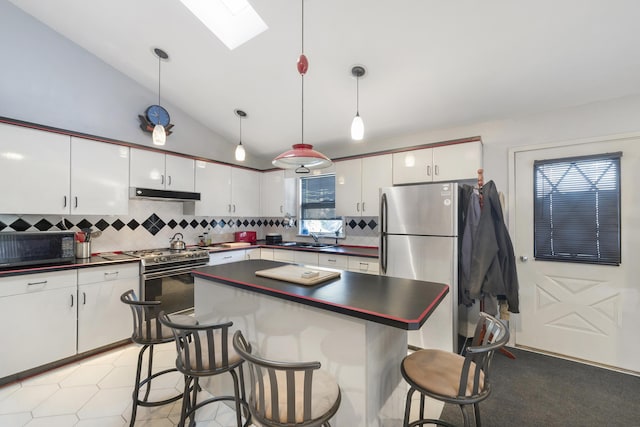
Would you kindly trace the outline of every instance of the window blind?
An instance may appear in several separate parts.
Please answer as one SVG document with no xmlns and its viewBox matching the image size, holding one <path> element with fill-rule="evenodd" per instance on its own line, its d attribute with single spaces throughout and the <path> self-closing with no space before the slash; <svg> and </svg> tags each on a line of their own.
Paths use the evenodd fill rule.
<svg viewBox="0 0 640 427">
<path fill-rule="evenodd" d="M 597 155 L 534 161 L 534 258 L 542 260 L 619 265 L 621 260 L 620 249 L 621 245 L 620 214 L 620 160 L 622 152 Z"/>
</svg>

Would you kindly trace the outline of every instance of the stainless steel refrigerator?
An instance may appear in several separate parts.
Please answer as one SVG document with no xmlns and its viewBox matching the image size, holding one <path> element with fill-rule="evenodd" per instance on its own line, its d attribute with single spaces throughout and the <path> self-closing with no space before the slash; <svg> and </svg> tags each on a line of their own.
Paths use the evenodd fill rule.
<svg viewBox="0 0 640 427">
<path fill-rule="evenodd" d="M 419 331 L 409 331 L 409 345 L 421 348 L 434 348 L 450 351 L 457 351 L 458 259 L 458 183 L 433 183 L 416 185 L 380 188 L 380 271 L 383 275 L 449 284 L 450 292 Z"/>
</svg>

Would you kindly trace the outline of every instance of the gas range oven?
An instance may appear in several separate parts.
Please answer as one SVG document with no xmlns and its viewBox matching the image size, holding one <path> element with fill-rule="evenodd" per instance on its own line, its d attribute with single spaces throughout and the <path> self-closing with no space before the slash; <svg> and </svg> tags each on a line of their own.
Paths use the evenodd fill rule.
<svg viewBox="0 0 640 427">
<path fill-rule="evenodd" d="M 173 250 L 166 248 L 158 249 L 144 250 L 125 252 L 125 254 L 139 258 L 141 262 L 141 270 L 142 274 L 140 298 L 145 301 L 160 301 L 161 305 L 158 311 L 163 310 L 168 313 L 188 312 L 192 310 L 194 305 L 194 279 L 191 274 L 194 269 L 208 264 L 209 258 L 209 253 L 206 249 L 194 248 L 189 248 L 182 250 Z"/>
</svg>

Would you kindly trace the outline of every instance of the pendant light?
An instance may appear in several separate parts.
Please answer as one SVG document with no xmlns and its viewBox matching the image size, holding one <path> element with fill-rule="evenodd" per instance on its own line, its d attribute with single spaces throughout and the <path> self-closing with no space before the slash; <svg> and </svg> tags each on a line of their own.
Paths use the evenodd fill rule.
<svg viewBox="0 0 640 427">
<path fill-rule="evenodd" d="M 242 120 L 246 118 L 247 114 L 243 110 L 237 109 L 233 111 L 239 118 L 239 136 L 240 136 L 238 145 L 236 146 L 235 153 L 235 157 L 236 161 L 244 161 L 246 156 L 245 150 L 242 144 Z"/>
<path fill-rule="evenodd" d="M 355 66 L 351 69 L 351 73 L 356 79 L 356 115 L 353 120 L 351 126 L 351 138 L 354 140 L 359 141 L 363 139 L 364 135 L 364 124 L 362 119 L 359 114 L 359 79 L 365 75 L 366 71 L 364 67 L 359 65 Z"/>
<path fill-rule="evenodd" d="M 304 0 L 301 0 L 302 9 L 301 32 L 301 54 L 297 62 L 297 69 L 301 77 L 301 143 L 293 145 L 291 150 L 286 151 L 275 158 L 272 162 L 274 166 L 285 169 L 295 169 L 296 173 L 309 173 L 311 169 L 318 169 L 325 168 L 332 165 L 332 161 L 325 155 L 313 149 L 312 145 L 304 143 L 304 76 L 308 70 L 309 64 L 307 57 L 304 54 Z"/>
<path fill-rule="evenodd" d="M 154 127 L 152 134 L 152 138 L 153 144 L 161 146 L 165 145 L 166 141 L 166 131 L 163 125 L 158 122 Z M 154 52 L 158 58 L 158 106 L 162 107 L 160 101 L 161 91 L 161 61 L 168 59 L 168 54 L 161 49 L 155 47 Z"/>
</svg>

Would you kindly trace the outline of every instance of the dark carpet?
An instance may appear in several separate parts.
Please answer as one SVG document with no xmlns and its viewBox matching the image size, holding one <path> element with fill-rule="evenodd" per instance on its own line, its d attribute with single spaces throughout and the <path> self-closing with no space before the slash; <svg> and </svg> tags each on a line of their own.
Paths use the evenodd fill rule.
<svg viewBox="0 0 640 427">
<path fill-rule="evenodd" d="M 507 348 L 516 356 L 516 360 L 510 359 L 499 353 L 494 354 L 492 369 L 492 394 L 484 401 L 480 403 L 481 420 L 484 427 L 511 427 L 568 426 L 585 427 L 592 426 L 623 427 L 640 426 L 640 377 L 625 374 L 519 349 Z M 446 404 L 442 415 L 443 419 L 456 425 L 462 425 L 462 417 L 459 407 Z"/>
</svg>

